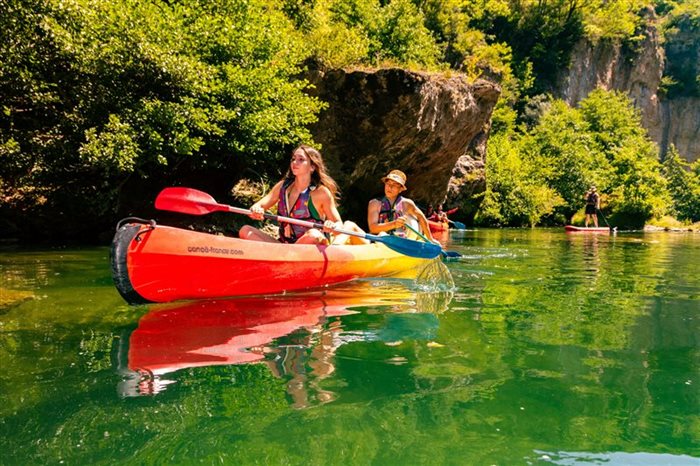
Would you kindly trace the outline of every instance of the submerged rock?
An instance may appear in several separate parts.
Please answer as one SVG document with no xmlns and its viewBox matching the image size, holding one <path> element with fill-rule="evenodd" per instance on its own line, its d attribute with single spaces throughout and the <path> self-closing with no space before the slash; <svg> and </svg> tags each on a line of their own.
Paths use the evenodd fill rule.
<svg viewBox="0 0 700 466">
<path fill-rule="evenodd" d="M 0 314 L 7 312 L 11 308 L 18 305 L 23 302 L 30 299 L 34 299 L 34 293 L 29 291 L 14 290 L 5 288 L 0 288 Z"/>
</svg>

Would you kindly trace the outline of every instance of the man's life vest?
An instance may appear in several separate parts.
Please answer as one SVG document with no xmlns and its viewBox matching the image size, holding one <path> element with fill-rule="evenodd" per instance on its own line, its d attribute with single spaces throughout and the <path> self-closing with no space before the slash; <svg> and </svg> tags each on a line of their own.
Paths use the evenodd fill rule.
<svg viewBox="0 0 700 466">
<path fill-rule="evenodd" d="M 378 221 L 380 224 L 392 222 L 397 218 L 405 215 L 403 201 L 404 201 L 403 197 L 399 195 L 396 199 L 393 204 L 389 200 L 386 196 L 377 199 L 381 204 Z M 389 232 L 390 234 L 401 237 L 407 237 L 407 233 L 406 228 L 398 228 Z"/>
</svg>

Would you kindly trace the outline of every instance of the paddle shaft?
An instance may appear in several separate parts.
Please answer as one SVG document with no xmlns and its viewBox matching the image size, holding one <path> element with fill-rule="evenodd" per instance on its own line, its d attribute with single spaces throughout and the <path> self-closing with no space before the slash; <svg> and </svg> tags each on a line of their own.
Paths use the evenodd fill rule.
<svg viewBox="0 0 700 466">
<path fill-rule="evenodd" d="M 289 217 L 285 217 L 267 213 L 263 213 L 263 217 L 269 220 L 285 223 L 295 224 L 303 227 L 323 229 L 324 228 L 324 224 L 297 219 Z M 332 230 L 337 233 L 347 234 L 347 235 L 360 237 L 368 239 L 372 239 L 372 235 L 368 235 L 364 233 L 337 228 L 333 228 Z M 253 213 L 248 209 L 240 208 L 232 206 L 223 206 L 230 212 L 249 215 Z"/>
<path fill-rule="evenodd" d="M 611 227 L 601 210 L 598 208 L 597 207 L 598 214 L 599 212 L 601 216 L 608 227 L 609 229 L 613 230 L 613 227 Z"/>
<path fill-rule="evenodd" d="M 409 224 L 407 223 L 406 223 L 403 225 L 412 231 L 425 241 L 428 242 L 430 242 L 430 240 L 419 231 L 417 230 Z"/>
<path fill-rule="evenodd" d="M 269 220 L 285 223 L 295 224 L 303 227 L 323 229 L 325 224 L 296 219 L 291 217 L 280 216 L 264 212 L 263 217 Z M 252 215 L 252 210 L 241 208 L 228 205 L 198 201 L 193 201 L 203 206 L 216 210 L 220 210 L 247 215 Z M 353 231 L 340 228 L 331 228 L 334 232 L 362 238 L 377 242 L 386 242 L 387 238 L 362 232 Z"/>
<path fill-rule="evenodd" d="M 264 213 L 263 215 L 266 219 L 279 222 L 295 224 L 301 226 L 312 228 L 324 228 L 324 225 L 320 223 L 311 222 L 288 217 L 279 216 L 274 214 Z M 384 243 L 395 238 L 378 236 L 361 232 L 352 231 L 339 228 L 332 228 L 334 232 L 360 237 L 372 241 Z M 231 206 L 224 206 L 228 208 L 230 212 L 239 213 L 248 215 L 252 212 L 248 209 L 239 208 Z M 434 244 L 427 239 L 426 237 L 409 225 L 407 223 L 406 226 L 416 233 L 429 244 Z M 444 255 L 453 256 L 457 253 L 446 251 L 441 248 L 440 252 Z"/>
</svg>

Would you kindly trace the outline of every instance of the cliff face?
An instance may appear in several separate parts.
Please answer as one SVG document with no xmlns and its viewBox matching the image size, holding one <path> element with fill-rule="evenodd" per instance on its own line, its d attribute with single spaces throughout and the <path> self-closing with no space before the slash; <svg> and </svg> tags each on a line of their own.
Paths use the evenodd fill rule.
<svg viewBox="0 0 700 466">
<path fill-rule="evenodd" d="M 315 87 L 312 93 L 328 103 L 329 107 L 319 115 L 319 121 L 312 129 L 315 140 L 322 144 L 322 152 L 332 174 L 341 187 L 343 208 L 346 217 L 356 220 L 363 227 L 368 199 L 383 193 L 382 177 L 391 169 L 401 169 L 408 177 L 406 195 L 423 207 L 445 201 L 450 207 L 459 206 L 463 217 L 475 202 L 465 197 L 465 193 L 480 192 L 484 189 L 484 161 L 491 114 L 500 94 L 499 86 L 482 80 L 470 85 L 462 76 L 451 77 L 393 69 L 384 69 L 373 72 L 316 69 L 306 76 Z"/>
<path fill-rule="evenodd" d="M 585 41 L 580 42 L 573 51 L 570 66 L 560 82 L 557 96 L 574 106 L 598 86 L 610 90 L 619 90 L 627 93 L 640 113 L 643 125 L 647 130 L 651 139 L 657 143 L 661 155 L 665 154 L 671 144 L 675 145 L 682 157 L 691 161 L 700 158 L 700 99 L 689 97 L 666 99 L 660 94 L 659 89 L 666 61 L 664 50 L 660 44 L 659 35 L 655 26 L 651 25 L 644 30 L 644 39 L 635 52 L 631 51 L 618 44 L 603 42 L 594 45 Z"/>
</svg>

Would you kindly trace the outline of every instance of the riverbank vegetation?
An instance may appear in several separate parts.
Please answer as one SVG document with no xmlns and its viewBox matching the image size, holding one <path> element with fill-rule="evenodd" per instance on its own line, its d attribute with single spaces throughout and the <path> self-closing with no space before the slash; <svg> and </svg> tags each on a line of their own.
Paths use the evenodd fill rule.
<svg viewBox="0 0 700 466">
<path fill-rule="evenodd" d="M 288 147 L 313 140 L 308 128 L 326 104 L 308 95 L 306 82 L 299 78 L 309 58 L 333 67 L 400 66 L 497 80 L 504 89 L 494 116 L 487 165 L 488 186 L 476 221 L 485 225 L 531 225 L 564 223 L 580 208 L 581 197 L 590 182 L 600 185 L 605 213 L 622 225 L 634 226 L 667 214 L 688 222 L 699 221 L 700 166 L 684 162 L 672 149 L 662 163 L 625 95 L 598 90 L 574 109 L 548 96 L 578 40 L 619 41 L 634 49 L 646 22 L 658 22 L 676 59 L 662 79 L 667 96 L 700 96 L 697 62 L 687 58 L 698 44 L 681 40 L 681 31 L 700 29 L 699 0 L 542 1 L 486 0 L 256 0 L 178 1 L 0 0 L 0 230 L 5 236 L 87 238 L 110 227 L 117 216 L 149 207 L 158 187 L 173 180 L 206 179 L 218 187 L 243 172 L 274 178 Z"/>
</svg>

